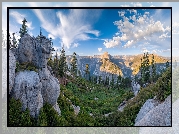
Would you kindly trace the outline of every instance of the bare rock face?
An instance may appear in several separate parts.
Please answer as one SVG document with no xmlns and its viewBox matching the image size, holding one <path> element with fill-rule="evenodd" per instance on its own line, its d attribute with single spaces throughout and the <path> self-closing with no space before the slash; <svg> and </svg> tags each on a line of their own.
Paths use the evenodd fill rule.
<svg viewBox="0 0 179 134">
<path fill-rule="evenodd" d="M 178 111 L 179 103 L 179 99 L 177 99 L 172 105 L 172 127 L 140 127 L 139 132 L 139 134 L 152 134 L 150 133 L 155 134 L 178 134 L 179 130 L 178 123 L 179 125 L 179 109 Z"/>
<path fill-rule="evenodd" d="M 47 68 L 43 68 L 43 69 L 39 71 L 40 81 L 41 79 L 42 85 L 42 94 L 44 102 L 47 102 L 53 106 L 56 105 L 58 97 L 59 97 L 60 93 L 60 85 L 57 79 L 58 78 L 53 77 L 50 73 L 50 72 Z"/>
<path fill-rule="evenodd" d="M 153 99 L 148 99 L 141 108 L 138 114 L 137 115 L 136 120 L 135 118 L 135 122 L 139 122 L 149 111 L 158 105 L 158 102 Z"/>
<path fill-rule="evenodd" d="M 105 53 L 101 55 L 101 59 L 109 59 L 107 60 L 111 59 L 111 55 L 109 54 L 107 53 L 109 52 L 103 52 Z"/>
<path fill-rule="evenodd" d="M 16 64 L 16 60 L 14 55 L 12 51 L 10 49 L 9 52 L 9 93 L 10 93 L 12 89 L 14 84 L 15 74 Z"/>
<path fill-rule="evenodd" d="M 17 60 L 20 64 L 24 64 L 28 65 L 29 63 L 33 65 L 38 69 L 38 73 L 37 73 L 33 71 L 28 71 L 18 72 L 15 78 L 15 84 L 13 88 L 13 91 L 12 96 L 16 99 L 20 99 L 23 104 L 23 109 L 24 111 L 27 107 L 28 108 L 30 109 L 30 113 L 33 117 L 37 117 L 39 115 L 39 111 L 42 106 L 43 108 L 43 103 L 47 102 L 47 103 L 51 104 L 56 111 L 60 114 L 61 112 L 57 102 L 60 92 L 60 85 L 57 79 L 58 78 L 53 77 L 51 73 L 53 71 L 47 65 L 47 61 L 51 54 L 52 49 L 53 51 L 51 40 L 47 39 L 46 37 L 41 35 L 35 38 L 36 37 L 31 37 L 29 34 L 25 34 L 20 40 L 18 47 L 15 52 L 16 52 L 16 56 Z M 11 65 L 14 70 L 15 74 L 15 70 L 13 65 Z M 10 82 L 12 83 L 11 85 L 11 89 L 13 85 L 13 82 Z M 10 58 L 13 59 L 14 62 L 14 58 Z"/>
<path fill-rule="evenodd" d="M 16 99 L 20 99 L 20 100 L 22 103 L 22 108 L 24 111 L 27 107 L 30 111 L 30 115 L 34 116 L 32 117 L 37 117 L 39 114 L 40 108 L 43 107 L 43 99 L 41 94 L 42 84 L 40 81 L 39 76 L 36 72 L 32 71 L 21 71 L 23 72 L 18 72 L 15 78 L 14 89 L 13 87 L 12 93 L 12 97 L 14 97 Z"/>
<path fill-rule="evenodd" d="M 159 104 L 155 107 L 153 108 L 143 116 L 143 118 L 139 120 L 139 121 L 135 123 L 135 126 L 171 126 L 171 95 L 167 97 L 163 103 Z"/>
<path fill-rule="evenodd" d="M 50 57 L 50 53 L 52 49 L 51 42 L 51 41 L 44 36 L 38 36 L 37 38 L 33 37 L 32 38 L 29 34 L 25 34 L 20 40 L 20 42 L 17 49 L 17 57 L 20 64 L 25 63 L 31 63 L 36 66 L 36 67 L 41 68 L 45 66 L 47 66 L 47 59 Z"/>
</svg>

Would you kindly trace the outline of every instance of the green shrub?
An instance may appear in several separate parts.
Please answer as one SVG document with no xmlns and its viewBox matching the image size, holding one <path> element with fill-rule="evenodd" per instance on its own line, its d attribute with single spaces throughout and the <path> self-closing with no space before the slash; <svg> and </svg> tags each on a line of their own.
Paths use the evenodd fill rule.
<svg viewBox="0 0 179 134">
<path fill-rule="evenodd" d="M 30 112 L 27 108 L 25 111 L 22 111 L 22 105 L 20 101 L 21 100 L 15 100 L 14 98 L 10 98 L 9 101 L 9 113 L 8 117 L 9 119 L 9 123 L 8 121 L 9 126 L 31 126 L 35 125 L 34 123 L 34 119 L 30 116 Z"/>
</svg>

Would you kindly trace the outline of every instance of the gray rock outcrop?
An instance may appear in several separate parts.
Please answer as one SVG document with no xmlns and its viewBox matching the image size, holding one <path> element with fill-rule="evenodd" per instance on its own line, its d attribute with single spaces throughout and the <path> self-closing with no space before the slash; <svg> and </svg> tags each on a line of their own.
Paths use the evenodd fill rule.
<svg viewBox="0 0 179 134">
<path fill-rule="evenodd" d="M 139 132 L 139 134 L 152 134 L 150 133 L 155 134 L 178 134 L 179 130 L 179 125 L 178 127 L 179 123 L 179 109 L 178 111 L 179 103 L 179 99 L 177 99 L 172 105 L 172 127 L 140 127 Z"/>
<path fill-rule="evenodd" d="M 47 66 L 47 60 L 50 56 L 52 50 L 51 41 L 44 36 L 38 36 L 37 38 L 33 37 L 32 38 L 29 34 L 25 34 L 20 40 L 20 42 L 17 49 L 17 57 L 20 64 L 25 63 L 31 63 L 37 67 L 39 68 L 43 68 L 43 67 Z"/>
<path fill-rule="evenodd" d="M 16 60 L 14 55 L 12 51 L 10 49 L 9 52 L 9 93 L 10 93 L 12 89 L 14 84 L 15 74 L 16 64 Z"/>
<path fill-rule="evenodd" d="M 43 107 L 43 99 L 41 94 L 42 84 L 40 81 L 39 76 L 36 72 L 32 71 L 21 71 L 16 74 L 14 86 L 12 92 L 12 97 L 14 97 L 16 99 L 20 99 L 20 100 L 22 103 L 22 109 L 25 110 L 26 110 L 27 107 L 30 111 L 30 113 L 33 117 L 37 117 L 39 114 L 40 108 Z"/>
<path fill-rule="evenodd" d="M 58 78 L 53 77 L 50 72 L 47 68 L 43 68 L 43 69 L 39 71 L 39 75 L 42 85 L 42 94 L 44 102 L 47 102 L 53 106 L 56 105 L 58 97 L 59 97 L 60 93 L 60 88 L 59 83 L 57 79 Z"/>
<path fill-rule="evenodd" d="M 11 51 L 9 57 L 10 66 L 9 71 L 10 79 L 9 77 L 10 83 L 9 81 L 10 92 L 12 88 L 12 91 L 11 96 L 15 98 L 16 99 L 20 99 L 22 103 L 22 109 L 24 110 L 29 107 L 30 113 L 33 117 L 37 117 L 39 114 L 40 109 L 46 102 L 52 105 L 53 107 L 58 113 L 60 116 L 61 112 L 60 109 L 57 103 L 57 100 L 59 96 L 60 92 L 60 86 L 59 82 L 51 73 L 53 72 L 51 68 L 47 66 L 47 61 L 51 55 L 51 51 L 53 51 L 52 44 L 51 40 L 47 39 L 46 37 L 41 35 L 35 38 L 36 37 L 32 37 L 28 34 L 25 34 L 20 40 L 18 47 L 12 52 L 15 52 L 15 58 L 12 53 Z M 38 70 L 38 73 L 37 73 L 33 71 L 22 71 L 18 72 L 15 76 L 15 72 L 16 58 L 19 63 L 19 64 L 32 65 Z M 14 76 L 15 78 L 15 83 L 13 83 L 13 82 Z"/>
<path fill-rule="evenodd" d="M 138 114 L 137 115 L 136 120 L 135 118 L 135 122 L 139 122 L 148 112 L 159 104 L 158 102 L 153 99 L 148 99 L 141 108 Z"/>
<path fill-rule="evenodd" d="M 136 126 L 171 126 L 171 95 L 167 97 L 163 103 L 159 104 L 155 107 L 153 108 L 143 116 L 143 118 L 136 122 L 135 125 Z M 146 112 L 142 112 L 140 113 L 144 113 Z M 153 107 L 152 105 L 151 107 Z"/>
</svg>

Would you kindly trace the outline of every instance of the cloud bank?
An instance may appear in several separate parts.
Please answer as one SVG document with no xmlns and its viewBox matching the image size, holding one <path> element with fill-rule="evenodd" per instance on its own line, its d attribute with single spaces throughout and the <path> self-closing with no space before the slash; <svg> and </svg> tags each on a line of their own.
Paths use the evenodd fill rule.
<svg viewBox="0 0 179 134">
<path fill-rule="evenodd" d="M 114 22 L 114 25 L 116 25 L 118 29 L 118 31 L 112 39 L 106 39 L 103 44 L 106 48 L 110 48 L 118 46 L 120 46 L 123 44 L 125 44 L 121 47 L 128 48 L 129 48 L 135 45 L 144 44 L 147 42 L 158 44 L 159 44 L 166 39 L 171 38 L 171 29 L 170 25 L 164 25 L 161 21 L 154 18 L 149 12 L 145 11 L 143 13 L 138 11 L 134 9 L 128 9 L 124 11 L 123 10 L 118 12 L 120 20 Z M 154 14 L 158 14 L 162 11 L 156 10 L 156 13 Z M 175 23 L 176 27 L 178 26 L 177 22 L 176 24 Z"/>
</svg>

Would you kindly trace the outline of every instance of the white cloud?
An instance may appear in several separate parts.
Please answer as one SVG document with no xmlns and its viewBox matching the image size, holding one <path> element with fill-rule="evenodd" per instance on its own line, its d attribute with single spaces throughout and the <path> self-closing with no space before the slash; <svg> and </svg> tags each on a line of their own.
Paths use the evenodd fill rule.
<svg viewBox="0 0 179 134">
<path fill-rule="evenodd" d="M 142 52 L 145 53 L 149 52 L 147 53 L 151 52 L 145 48 L 143 48 Z"/>
<path fill-rule="evenodd" d="M 169 33 L 165 33 L 159 36 L 159 38 L 163 39 L 172 37 L 167 34 Z"/>
<path fill-rule="evenodd" d="M 9 15 L 13 17 L 16 21 L 17 23 L 22 24 L 23 19 L 27 17 L 25 14 L 20 14 L 19 12 L 15 11 L 11 11 Z M 26 25 L 29 27 L 27 27 L 29 30 L 33 30 L 35 28 L 33 27 L 32 26 L 32 22 L 27 20 L 26 18 L 27 22 Z"/>
<path fill-rule="evenodd" d="M 35 9 L 33 10 L 41 22 L 42 26 L 49 34 L 55 38 L 60 38 L 65 47 L 69 49 L 72 45 L 73 48 L 73 43 L 77 42 L 77 41 L 93 39 L 88 35 L 91 34 L 92 34 L 98 37 L 100 33 L 98 30 L 93 30 L 91 26 L 92 25 L 89 25 L 88 21 L 85 21 L 84 17 L 87 16 L 87 9 L 86 11 L 78 9 L 71 9 L 68 14 L 64 14 L 61 12 L 57 12 L 55 18 L 56 16 L 59 20 L 59 24 L 54 24 L 54 22 L 53 21 L 48 19 L 48 15 L 47 17 L 46 14 L 44 14 L 43 10 Z M 35 4 L 36 3 L 31 3 L 31 6 L 34 6 Z"/>
<path fill-rule="evenodd" d="M 73 47 L 78 47 L 79 45 L 79 43 L 75 43 L 74 42 Z"/>
<path fill-rule="evenodd" d="M 130 47 L 133 43 L 135 41 L 132 40 L 130 41 L 128 41 L 124 46 L 124 48 Z"/>
<path fill-rule="evenodd" d="M 149 12 L 145 12 L 142 14 L 137 14 L 137 10 L 129 9 L 125 11 L 132 13 L 131 14 L 131 16 L 125 16 L 119 17 L 119 20 L 114 22 L 114 25 L 116 25 L 119 31 L 118 31 L 112 39 L 108 39 L 103 43 L 106 47 L 107 48 L 118 46 L 125 43 L 124 48 L 132 47 L 135 44 L 139 44 L 143 43 L 143 44 L 147 45 L 149 44 L 145 44 L 146 41 L 151 44 L 148 47 L 154 43 L 157 45 L 166 44 L 164 45 L 166 48 L 167 44 L 169 48 L 170 44 L 170 41 L 167 41 L 163 42 L 161 41 L 167 38 L 170 38 L 171 34 L 170 29 L 171 31 L 170 24 L 169 26 L 161 21 L 156 18 L 153 17 Z M 157 10 L 157 14 L 161 13 L 161 11 Z M 121 14 L 122 10 L 118 13 Z"/>
<path fill-rule="evenodd" d="M 104 40 L 106 41 L 102 44 L 104 44 L 106 48 L 110 48 L 115 47 L 121 44 L 121 42 L 117 40 Z"/>
<path fill-rule="evenodd" d="M 102 48 L 98 48 L 98 51 L 101 52 L 102 50 Z"/>
<path fill-rule="evenodd" d="M 48 34 L 48 38 L 56 39 L 55 38 L 55 36 L 51 35 L 53 34 Z"/>
<path fill-rule="evenodd" d="M 151 14 L 148 12 L 143 13 L 146 15 L 147 15 Z"/>
<path fill-rule="evenodd" d="M 156 50 L 152 50 L 151 53 L 155 53 L 156 55 L 157 51 Z"/>
</svg>

